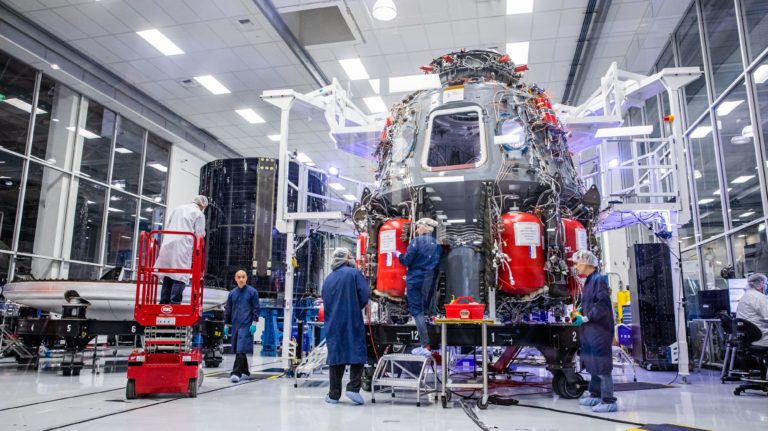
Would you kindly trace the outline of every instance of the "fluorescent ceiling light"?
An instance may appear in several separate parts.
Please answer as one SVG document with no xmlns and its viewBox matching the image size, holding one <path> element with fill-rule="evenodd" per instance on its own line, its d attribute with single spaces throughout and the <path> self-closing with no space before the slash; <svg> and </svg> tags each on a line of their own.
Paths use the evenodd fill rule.
<svg viewBox="0 0 768 431">
<path fill-rule="evenodd" d="M 144 39 L 164 55 L 169 56 L 183 54 L 185 53 L 168 38 L 157 29 L 152 29 L 148 30 L 140 31 L 136 33 Z"/>
<path fill-rule="evenodd" d="M 389 89 L 390 93 L 409 92 L 437 88 L 441 88 L 442 86 L 439 75 L 437 74 L 421 74 L 417 75 L 412 75 L 393 77 L 389 77 Z"/>
<path fill-rule="evenodd" d="M 614 128 L 599 128 L 595 134 L 595 138 L 617 137 L 640 135 L 647 135 L 653 132 L 653 125 L 644 125 L 642 126 L 616 127 Z"/>
<path fill-rule="evenodd" d="M 369 79 L 368 82 L 375 94 L 380 94 L 380 79 Z"/>
<path fill-rule="evenodd" d="M 196 76 L 193 79 L 210 91 L 213 95 L 226 94 L 230 93 L 230 89 L 228 89 L 215 78 L 212 75 Z"/>
<path fill-rule="evenodd" d="M 693 130 L 693 131 L 690 136 L 690 138 L 696 139 L 703 138 L 710 134 L 712 130 L 712 126 L 700 126 Z"/>
<path fill-rule="evenodd" d="M 311 158 L 304 153 L 298 153 L 296 157 L 298 161 L 305 164 L 309 163 L 313 163 L 312 162 Z"/>
<path fill-rule="evenodd" d="M 442 198 L 439 196 L 430 196 L 430 198 L 432 201 L 436 201 L 438 202 L 442 201 Z"/>
<path fill-rule="evenodd" d="M 519 14 L 532 13 L 533 9 L 533 0 L 506 0 L 506 14 L 508 15 Z"/>
<path fill-rule="evenodd" d="M 265 123 L 265 120 L 251 108 L 247 108 L 243 109 L 239 109 L 235 111 L 235 112 L 251 124 Z"/>
<path fill-rule="evenodd" d="M 329 186 L 333 189 L 338 191 L 345 190 L 345 188 L 342 184 L 333 182 L 335 183 L 329 183 Z"/>
<path fill-rule="evenodd" d="M 754 79 L 756 83 L 761 84 L 767 81 L 768 81 L 768 64 L 764 64 L 760 66 L 753 72 Z"/>
<path fill-rule="evenodd" d="M 350 59 L 339 60 L 339 62 L 342 67 L 350 80 L 356 80 L 369 79 L 369 76 L 359 57 Z"/>
<path fill-rule="evenodd" d="M 277 134 L 272 134 L 274 135 L 268 135 L 268 138 L 273 141 L 277 142 L 280 141 L 281 135 Z"/>
<path fill-rule="evenodd" d="M 756 176 L 754 175 L 751 175 L 747 176 L 740 176 L 730 182 L 733 184 L 741 184 L 746 182 L 750 180 Z"/>
<path fill-rule="evenodd" d="M 349 194 L 345 194 L 344 197 L 345 200 L 350 201 L 355 201 L 358 199 L 353 195 Z"/>
<path fill-rule="evenodd" d="M 764 231 L 766 227 L 765 224 L 760 224 L 758 227 L 758 231 Z"/>
<path fill-rule="evenodd" d="M 749 211 L 740 215 L 739 217 L 749 217 L 755 214 L 755 212 L 753 211 Z"/>
<path fill-rule="evenodd" d="M 159 163 L 148 163 L 147 167 L 148 166 L 151 167 L 161 172 L 167 172 L 168 170 L 169 169 L 165 166 Z"/>
<path fill-rule="evenodd" d="M 425 183 L 443 183 L 460 182 L 464 182 L 464 176 L 436 176 L 432 177 L 424 177 L 423 179 Z"/>
<path fill-rule="evenodd" d="M 726 116 L 731 113 L 734 109 L 744 102 L 744 100 L 738 100 L 734 101 L 724 101 L 717 107 L 716 112 L 718 116 Z"/>
<path fill-rule="evenodd" d="M 110 207 L 109 206 L 108 211 L 117 212 L 121 213 L 124 212 L 123 210 L 115 208 Z"/>
<path fill-rule="evenodd" d="M 703 176 L 699 170 L 694 170 L 694 175 L 695 179 L 699 179 L 703 177 Z"/>
<path fill-rule="evenodd" d="M 99 135 L 82 128 L 78 128 L 77 131 L 78 135 L 79 135 L 86 139 L 95 139 L 100 137 Z M 74 126 L 69 126 L 71 127 L 66 127 L 66 130 L 73 132 L 76 130 Z"/>
<path fill-rule="evenodd" d="M 152 209 L 154 208 L 149 207 L 145 208 L 145 211 L 147 212 L 151 212 L 154 210 Z"/>
<path fill-rule="evenodd" d="M 608 162 L 608 166 L 612 168 L 615 167 L 617 167 L 619 165 L 619 161 L 617 159 L 613 159 Z"/>
<path fill-rule="evenodd" d="M 397 9 L 395 4 L 393 0 L 376 0 L 372 8 L 372 16 L 376 19 L 382 21 L 389 21 L 395 18 L 397 14 Z"/>
<path fill-rule="evenodd" d="M 134 152 L 124 147 L 117 147 L 116 145 L 115 150 L 117 152 L 123 154 L 130 154 Z"/>
<path fill-rule="evenodd" d="M 715 199 L 711 198 L 706 198 L 698 201 L 699 206 L 700 205 L 705 205 L 714 202 Z"/>
<path fill-rule="evenodd" d="M 363 98 L 364 103 L 366 104 L 371 113 L 377 113 L 386 112 L 388 109 L 382 98 L 379 96 L 375 96 L 373 97 L 369 97 Z"/>
<path fill-rule="evenodd" d="M 32 105 L 20 99 L 16 98 L 8 98 L 4 102 L 28 113 L 32 113 Z M 36 114 L 45 114 L 48 112 L 37 107 L 35 111 Z"/>
<path fill-rule="evenodd" d="M 715 195 L 719 196 L 721 193 L 720 189 L 717 190 L 712 194 Z M 727 188 L 728 193 L 729 192 L 733 190 L 732 188 Z"/>
<path fill-rule="evenodd" d="M 512 60 L 516 64 L 527 64 L 528 60 L 529 46 L 529 42 L 514 42 L 506 44 L 506 53 Z"/>
</svg>

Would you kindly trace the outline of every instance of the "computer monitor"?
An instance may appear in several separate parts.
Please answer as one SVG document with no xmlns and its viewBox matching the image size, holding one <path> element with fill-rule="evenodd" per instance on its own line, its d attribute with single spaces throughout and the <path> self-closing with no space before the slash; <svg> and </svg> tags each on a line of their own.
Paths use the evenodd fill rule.
<svg viewBox="0 0 768 431">
<path fill-rule="evenodd" d="M 743 278 L 741 279 L 728 279 L 729 289 L 729 294 L 730 312 L 735 313 L 738 306 L 739 301 L 746 291 L 748 287 L 747 278 Z"/>
<path fill-rule="evenodd" d="M 716 289 L 714 290 L 702 290 L 698 292 L 699 298 L 699 318 L 704 319 L 712 319 L 717 318 L 718 314 L 722 311 L 730 312 L 729 307 L 729 289 Z"/>
</svg>

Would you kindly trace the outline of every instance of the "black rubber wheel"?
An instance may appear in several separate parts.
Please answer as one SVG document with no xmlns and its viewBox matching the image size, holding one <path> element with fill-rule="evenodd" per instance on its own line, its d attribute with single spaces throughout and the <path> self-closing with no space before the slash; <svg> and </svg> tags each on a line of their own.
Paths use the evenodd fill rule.
<svg viewBox="0 0 768 431">
<path fill-rule="evenodd" d="M 561 372 L 556 374 L 553 379 L 553 388 L 557 387 L 556 393 L 564 399 L 579 399 L 584 392 L 587 384 L 580 374 L 575 374 L 577 381 L 573 383 L 568 382 L 565 374 Z"/>
<path fill-rule="evenodd" d="M 447 401 L 450 402 L 452 398 L 452 392 L 448 391 L 446 394 Z"/>
<path fill-rule="evenodd" d="M 395 398 L 395 394 L 393 391 L 391 394 L 392 399 L 393 398 Z"/>
<path fill-rule="evenodd" d="M 488 405 L 488 403 L 487 401 L 483 402 L 482 395 L 480 399 L 478 399 L 477 405 L 479 409 L 483 410 L 487 409 Z"/>
<path fill-rule="evenodd" d="M 417 407 L 420 407 L 421 405 L 420 401 L 419 403 L 418 401 L 416 404 Z"/>
<path fill-rule="evenodd" d="M 739 396 L 740 396 L 741 392 L 740 390 L 736 389 L 734 391 L 734 395 Z"/>
<path fill-rule="evenodd" d="M 372 404 L 376 404 L 374 403 L 376 402 L 374 398 L 372 398 L 371 401 Z"/>
<path fill-rule="evenodd" d="M 553 373 L 553 375 L 551 385 L 553 393 L 559 396 L 561 396 L 559 384 L 559 380 L 560 378 L 564 378 L 564 374 L 560 371 L 558 371 Z"/>
<path fill-rule="evenodd" d="M 126 387 L 126 399 L 131 400 L 135 399 L 137 398 L 135 388 L 135 381 L 133 380 L 128 380 Z"/>
<path fill-rule="evenodd" d="M 448 401 L 446 396 L 441 396 L 441 404 L 443 408 L 447 408 Z"/>
<path fill-rule="evenodd" d="M 189 380 L 188 393 L 188 397 L 191 398 L 196 398 L 197 396 L 198 386 L 197 379 L 195 378 Z"/>
</svg>

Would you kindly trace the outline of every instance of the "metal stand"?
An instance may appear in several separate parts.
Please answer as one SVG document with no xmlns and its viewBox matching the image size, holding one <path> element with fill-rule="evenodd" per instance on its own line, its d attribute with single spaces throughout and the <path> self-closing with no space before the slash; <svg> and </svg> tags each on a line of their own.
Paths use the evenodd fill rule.
<svg viewBox="0 0 768 431">
<path fill-rule="evenodd" d="M 704 363 L 705 354 L 709 357 L 709 362 L 713 362 L 712 335 L 713 329 L 717 328 L 721 334 L 722 332 L 720 319 L 694 319 L 694 321 L 701 321 L 705 322 L 706 329 L 704 338 L 702 343 L 700 356 L 699 356 L 697 368 L 701 370 Z"/>
<path fill-rule="evenodd" d="M 441 354 L 443 358 L 443 363 L 441 375 L 441 402 L 443 407 L 446 408 L 451 394 L 450 389 L 454 388 L 471 389 L 482 389 L 480 398 L 477 404 L 480 409 L 486 409 L 488 405 L 488 349 L 487 326 L 492 325 L 495 321 L 482 319 L 476 320 L 446 319 L 438 319 L 434 321 L 441 325 Z M 482 376 L 482 383 L 453 383 L 449 381 L 448 374 L 448 357 L 447 349 L 448 329 L 449 325 L 453 326 L 468 325 L 481 325 L 481 331 L 482 364 L 481 368 Z"/>
</svg>

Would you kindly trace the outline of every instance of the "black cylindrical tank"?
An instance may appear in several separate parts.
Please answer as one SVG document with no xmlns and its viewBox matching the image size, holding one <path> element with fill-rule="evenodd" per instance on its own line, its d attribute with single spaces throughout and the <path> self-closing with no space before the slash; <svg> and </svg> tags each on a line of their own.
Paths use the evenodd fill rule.
<svg viewBox="0 0 768 431">
<path fill-rule="evenodd" d="M 232 286 L 235 272 L 243 268 L 249 275 L 249 283 L 265 296 L 274 296 L 283 292 L 285 269 L 285 235 L 277 232 L 275 225 L 277 198 L 277 160 L 270 158 L 219 159 L 201 167 L 200 184 L 200 193 L 208 197 L 209 205 L 206 211 L 206 249 L 207 253 L 206 282 L 228 288 Z M 295 294 L 303 294 L 316 289 L 322 269 L 322 238 L 313 238 L 297 251 L 298 266 L 295 271 L 294 290 Z M 324 195 L 327 180 L 323 174 L 310 172 L 307 184 L 309 192 Z M 299 184 L 299 166 L 291 162 L 289 177 L 294 184 Z M 297 193 L 290 192 L 288 198 L 289 212 L 297 209 Z M 322 210 L 322 199 L 319 203 L 310 200 L 308 209 L 314 211 Z M 299 242 L 306 237 L 306 233 L 298 231 L 296 236 Z"/>
</svg>

